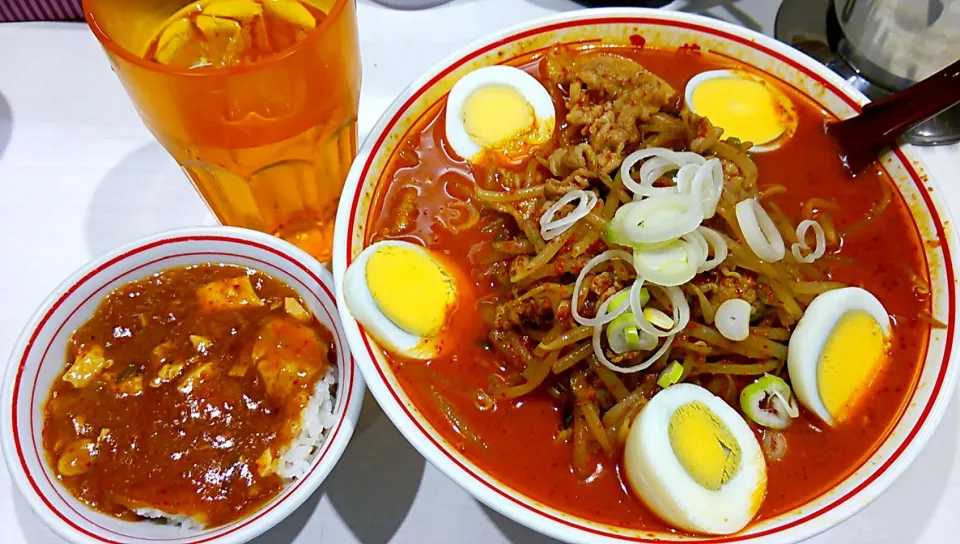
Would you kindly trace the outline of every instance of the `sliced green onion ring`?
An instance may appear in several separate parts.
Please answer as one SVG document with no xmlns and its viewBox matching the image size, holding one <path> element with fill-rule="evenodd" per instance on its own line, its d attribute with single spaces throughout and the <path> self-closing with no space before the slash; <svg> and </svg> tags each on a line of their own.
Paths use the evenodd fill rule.
<svg viewBox="0 0 960 544">
<path fill-rule="evenodd" d="M 709 255 L 709 249 L 713 249 L 714 256 L 704 261 L 698 268 L 697 272 L 699 273 L 711 270 L 723 263 L 729 254 L 727 242 L 719 233 L 712 229 L 701 225 L 696 231 L 701 237 L 709 248 L 705 249 L 705 253 Z"/>
<path fill-rule="evenodd" d="M 676 186 L 657 187 L 653 184 L 666 174 L 679 168 L 676 163 L 663 157 L 657 157 L 655 156 L 645 161 L 639 170 L 639 174 L 640 180 L 638 189 L 635 193 L 637 198 L 656 196 L 667 194 L 673 194 L 679 192 Z"/>
<path fill-rule="evenodd" d="M 825 234 L 823 228 L 817 221 L 808 219 L 801 222 L 796 229 L 797 242 L 791 246 L 791 253 L 798 262 L 810 264 L 814 262 L 825 254 L 826 248 Z M 812 250 L 806 242 L 806 234 L 810 228 L 813 228 L 815 235 L 815 248 Z M 802 255 L 801 250 L 810 251 L 806 256 Z"/>
<path fill-rule="evenodd" d="M 699 228 L 684 235 L 680 238 L 665 244 L 650 245 L 646 244 L 634 246 L 634 257 L 633 262 L 638 274 L 651 283 L 664 286 L 677 286 L 688 282 L 694 277 L 707 260 L 709 248 L 708 244 Z"/>
<path fill-rule="evenodd" d="M 704 219 L 702 207 L 694 196 L 679 193 L 664 195 L 624 204 L 616 212 L 610 222 L 608 230 L 614 243 L 626 245 L 660 243 L 678 238 L 695 230 Z"/>
<path fill-rule="evenodd" d="M 725 240 L 719 233 L 706 227 L 700 226 L 695 230 L 673 241 L 657 244 L 639 244 L 634 247 L 633 263 L 639 275 L 650 283 L 666 286 L 678 286 L 687 283 L 698 273 L 711 270 L 723 262 L 728 255 L 728 248 Z M 708 259 L 711 248 L 714 256 Z"/>
<path fill-rule="evenodd" d="M 690 165 L 680 168 L 674 179 L 678 192 L 693 194 L 702 204 L 705 218 L 709 219 L 715 215 L 717 206 L 721 197 L 723 188 L 723 178 L 722 165 L 719 159 L 712 158 L 694 168 Z"/>
<path fill-rule="evenodd" d="M 613 296 L 611 304 L 612 306 L 617 307 L 623 303 L 629 303 L 629 293 L 622 291 Z M 642 307 L 646 305 L 650 298 L 649 291 L 645 288 L 640 288 L 640 306 Z"/>
<path fill-rule="evenodd" d="M 629 299 L 630 293 L 626 289 L 617 293 L 610 297 L 611 301 L 610 305 L 611 307 L 610 311 L 619 309 L 620 305 L 626 303 L 629 305 Z M 646 288 L 640 288 L 640 306 L 642 307 L 646 305 L 650 298 L 650 294 Z"/>
<path fill-rule="evenodd" d="M 619 316 L 608 324 L 606 330 L 607 342 L 613 352 L 621 354 L 633 351 L 649 351 L 657 346 L 657 338 L 639 329 L 636 321 L 632 313 L 628 312 Z"/>
<path fill-rule="evenodd" d="M 782 433 L 776 430 L 764 430 L 761 441 L 761 448 L 768 459 L 775 460 L 780 460 L 786 455 L 788 446 L 786 438 Z"/>
<path fill-rule="evenodd" d="M 701 165 L 707 160 L 700 155 L 692 152 L 677 152 L 667 148 L 644 148 L 630 154 L 621 162 L 620 174 L 626 188 L 639 197 L 658 196 L 677 193 L 678 189 L 674 186 L 668 187 L 655 187 L 654 183 L 666 173 L 680 168 L 687 165 Z M 635 180 L 630 173 L 634 165 L 645 159 L 650 159 L 641 166 L 639 174 L 640 178 L 639 182 Z"/>
<path fill-rule="evenodd" d="M 633 264 L 638 274 L 646 280 L 654 284 L 668 286 L 674 286 L 681 285 L 691 280 L 695 275 L 699 264 L 700 250 L 696 245 L 681 239 L 668 244 L 653 248 L 639 246 L 634 248 Z"/>
<path fill-rule="evenodd" d="M 657 286 L 665 292 L 669 298 L 673 311 L 672 317 L 674 325 L 671 329 L 665 331 L 656 327 L 644 316 L 640 298 L 640 291 L 644 281 L 641 276 L 634 283 L 630 292 L 631 309 L 640 329 L 655 337 L 661 338 L 673 336 L 683 330 L 690 321 L 690 309 L 689 304 L 682 290 L 674 286 L 667 287 Z"/>
<path fill-rule="evenodd" d="M 656 383 L 662 388 L 666 388 L 677 383 L 683 375 L 684 369 L 683 365 L 676 361 L 672 361 L 660 374 Z"/>
<path fill-rule="evenodd" d="M 597 195 L 593 191 L 575 190 L 568 192 L 547 209 L 540 219 L 541 235 L 546 241 L 557 237 L 570 228 L 578 221 L 587 216 L 598 201 Z M 568 214 L 560 218 L 554 216 L 565 206 L 571 204 L 574 200 L 579 200 L 578 205 Z"/>
<path fill-rule="evenodd" d="M 769 262 L 776 262 L 784 258 L 785 252 L 785 245 L 782 237 L 773 221 L 757 200 L 753 198 L 748 198 L 738 203 L 735 208 L 737 220 L 747 244 L 756 256 L 762 260 Z"/>
<path fill-rule="evenodd" d="M 663 356 L 670 347 L 675 336 L 666 337 L 657 350 L 646 359 L 638 364 L 627 367 L 622 367 L 615 364 L 610 361 L 603 352 L 601 341 L 602 326 L 595 326 L 594 328 L 592 341 L 594 353 L 598 361 L 607 368 L 615 372 L 622 373 L 635 373 L 646 369 Z"/>
<path fill-rule="evenodd" d="M 594 325 L 592 341 L 593 350 L 598 362 L 609 369 L 619 373 L 634 373 L 646 369 L 662 356 L 669 348 L 673 341 L 675 335 L 668 336 L 654 353 L 638 364 L 627 367 L 621 367 L 611 362 L 606 356 L 602 348 L 601 339 L 604 323 Z M 631 306 L 640 318 L 636 319 L 638 326 L 640 321 L 648 323 L 642 316 L 642 310 L 640 306 L 642 279 L 637 279 L 630 289 Z M 620 292 L 604 301 L 598 310 L 598 314 L 610 315 L 618 311 L 609 311 L 608 309 Z M 653 341 L 649 348 L 656 346 L 657 338 L 663 336 L 662 334 L 652 335 Z M 641 332 L 640 342 L 644 342 Z"/>
<path fill-rule="evenodd" d="M 607 328 L 607 338 L 609 346 L 615 353 L 622 354 L 630 351 L 647 350 L 653 349 L 657 343 L 657 339 L 651 335 L 638 329 L 638 325 L 631 311 L 627 311 L 610 322 Z M 623 306 L 630 308 L 628 290 L 624 290 L 610 297 L 608 312 L 618 310 Z M 641 307 L 649 301 L 650 295 L 646 289 L 640 288 Z"/>
<path fill-rule="evenodd" d="M 746 416 L 761 426 L 773 429 L 781 430 L 789 427 L 793 419 L 799 416 L 799 410 L 789 385 L 781 378 L 769 374 L 765 374 L 755 382 L 745 387 L 742 391 L 740 397 L 741 408 Z"/>
<path fill-rule="evenodd" d="M 729 340 L 737 342 L 745 340 L 749 335 L 750 318 L 752 310 L 751 304 L 741 298 L 733 298 L 725 301 L 717 308 L 714 317 L 714 324 L 720 334 Z"/>
<path fill-rule="evenodd" d="M 611 321 L 629 309 L 626 305 L 618 305 L 611 311 L 607 312 L 608 302 L 620 294 L 618 293 L 611 297 L 599 308 L 595 317 L 589 318 L 582 316 L 579 312 L 579 295 L 582 284 L 589 272 L 598 265 L 611 260 L 621 260 L 632 264 L 632 256 L 629 252 L 622 250 L 608 250 L 591 259 L 581 271 L 575 283 L 571 306 L 572 316 L 580 325 L 593 326 L 602 325 Z M 629 290 L 627 287 L 621 293 Z"/>
<path fill-rule="evenodd" d="M 643 313 L 644 317 L 652 324 L 662 329 L 668 329 L 674 325 L 672 318 L 659 309 L 653 308 L 644 308 Z"/>
</svg>

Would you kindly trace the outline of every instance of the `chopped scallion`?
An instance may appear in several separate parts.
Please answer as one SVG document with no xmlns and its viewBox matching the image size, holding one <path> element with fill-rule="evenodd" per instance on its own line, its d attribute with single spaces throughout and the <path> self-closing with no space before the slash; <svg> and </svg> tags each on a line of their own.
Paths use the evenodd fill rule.
<svg viewBox="0 0 960 544">
<path fill-rule="evenodd" d="M 684 368 L 678 361 L 672 361 L 660 374 L 658 378 L 657 383 L 661 388 L 665 388 L 675 384 L 679 381 L 683 374 Z"/>
<path fill-rule="evenodd" d="M 745 387 L 741 393 L 740 398 L 741 408 L 747 417 L 761 426 L 779 430 L 785 429 L 792 423 L 792 419 L 799 416 L 799 410 L 789 385 L 781 378 L 769 374 L 765 374 L 755 382 Z"/>
</svg>

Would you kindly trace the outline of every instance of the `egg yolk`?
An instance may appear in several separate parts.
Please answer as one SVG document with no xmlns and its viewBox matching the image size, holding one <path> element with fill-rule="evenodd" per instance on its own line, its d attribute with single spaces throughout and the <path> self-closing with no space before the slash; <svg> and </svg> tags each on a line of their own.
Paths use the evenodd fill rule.
<svg viewBox="0 0 960 544">
<path fill-rule="evenodd" d="M 765 84 L 757 81 L 732 77 L 724 77 L 705 80 L 696 86 L 691 97 L 691 108 L 700 115 L 707 117 L 714 125 L 723 128 L 725 137 L 734 137 L 744 142 L 750 142 L 756 145 L 767 143 L 775 139 L 786 131 L 788 121 L 786 112 Z"/>
<path fill-rule="evenodd" d="M 838 423 L 846 419 L 860 401 L 883 366 L 887 351 L 887 343 L 880 326 L 873 317 L 866 312 L 856 310 L 845 313 L 838 321 L 827 340 L 820 356 L 817 375 L 819 395 L 826 409 Z"/>
<path fill-rule="evenodd" d="M 708 490 L 717 491 L 735 476 L 740 466 L 741 449 L 733 434 L 721 419 L 705 404 L 697 400 L 681 406 L 674 411 L 668 425 L 668 435 L 673 451 L 684 470 L 701 486 Z"/>
<path fill-rule="evenodd" d="M 533 107 L 520 92 L 510 86 L 492 85 L 477 89 L 465 100 L 462 112 L 464 129 L 475 144 L 484 149 L 503 148 L 512 143 L 521 144 L 532 139 L 539 141 L 541 136 L 535 134 L 529 139 L 530 134 L 538 132 L 537 121 Z"/>
<path fill-rule="evenodd" d="M 386 317 L 401 329 L 415 336 L 433 336 L 443 327 L 456 298 L 456 292 L 452 279 L 440 265 L 422 252 L 408 247 L 385 246 L 371 255 L 366 265 L 365 274 L 367 285 L 378 308 Z"/>
</svg>

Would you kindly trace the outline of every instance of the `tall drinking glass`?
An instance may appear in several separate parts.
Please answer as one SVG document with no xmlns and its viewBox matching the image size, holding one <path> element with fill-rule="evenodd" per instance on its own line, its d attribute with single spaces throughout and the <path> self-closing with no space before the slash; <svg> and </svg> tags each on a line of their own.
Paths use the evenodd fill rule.
<svg viewBox="0 0 960 544">
<path fill-rule="evenodd" d="M 334 218 L 345 178 L 356 151 L 356 125 L 361 77 L 355 0 L 117 0 L 82 0 L 87 22 L 101 43 L 115 71 L 147 127 L 184 170 L 221 223 L 264 231 L 291 241 L 324 262 L 330 260 Z"/>
</svg>

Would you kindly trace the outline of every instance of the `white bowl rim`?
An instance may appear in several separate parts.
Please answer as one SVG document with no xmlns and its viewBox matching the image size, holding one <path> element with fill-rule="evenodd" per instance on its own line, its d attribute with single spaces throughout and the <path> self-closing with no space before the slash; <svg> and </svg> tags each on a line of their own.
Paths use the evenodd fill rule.
<svg viewBox="0 0 960 544">
<path fill-rule="evenodd" d="M 178 243 L 207 240 L 239 244 L 269 252 L 295 266 L 318 283 L 324 291 L 317 298 L 336 326 L 335 337 L 343 339 L 345 335 L 336 302 L 333 277 L 326 267 L 301 249 L 279 238 L 249 229 L 217 225 L 172 229 L 145 236 L 99 256 L 82 265 L 56 287 L 36 309 L 23 329 L 10 356 L 0 391 L 0 441 L 7 469 L 19 492 L 33 512 L 53 531 L 68 541 L 86 544 L 147 542 L 151 543 L 200 544 L 204 543 L 237 544 L 251 540 L 278 524 L 307 500 L 319 487 L 341 458 L 354 432 L 364 399 L 365 385 L 351 350 L 342 358 L 343 364 L 351 366 L 350 384 L 337 383 L 339 394 L 346 392 L 343 409 L 324 440 L 325 449 L 311 461 L 307 474 L 286 486 L 281 500 L 273 499 L 247 516 L 227 526 L 229 530 L 213 535 L 225 527 L 216 527 L 183 539 L 140 538 L 130 535 L 119 535 L 121 541 L 112 540 L 78 527 L 69 517 L 48 503 L 35 488 L 32 478 L 19 458 L 19 441 L 15 438 L 13 400 L 15 391 L 26 368 L 25 357 L 34 337 L 57 304 L 69 304 L 75 287 L 97 276 L 100 269 L 121 261 L 140 251 L 158 246 L 175 247 Z M 346 340 L 338 340 L 338 346 L 347 344 Z M 112 530 L 100 527 L 104 532 L 113 534 Z"/>
<path fill-rule="evenodd" d="M 573 11 L 521 23 L 481 38 L 443 58 L 406 87 L 384 112 L 365 140 L 349 173 L 338 212 L 333 261 L 339 304 L 344 310 L 342 317 L 349 341 L 371 392 L 393 423 L 425 458 L 483 503 L 515 521 L 558 539 L 580 542 L 656 542 L 646 538 L 595 532 L 534 508 L 511 496 L 511 492 L 495 489 L 446 451 L 447 447 L 434 441 L 386 383 L 378 366 L 367 352 L 366 338 L 344 304 L 341 291 L 343 276 L 353 243 L 353 212 L 361 197 L 360 187 L 371 165 L 371 151 L 381 147 L 398 116 L 426 88 L 454 67 L 468 59 L 526 32 L 542 32 L 548 28 L 594 23 L 629 22 L 667 22 L 730 39 L 780 58 L 828 88 L 857 111 L 869 100 L 833 72 L 790 47 L 762 34 L 718 20 L 686 13 L 642 8 L 602 8 Z M 909 145 L 892 150 L 920 188 L 943 248 L 948 288 L 947 303 L 950 317 L 941 371 L 918 423 L 902 440 L 900 446 L 871 477 L 845 496 L 813 514 L 766 532 L 714 538 L 691 537 L 687 540 L 699 542 L 796 542 L 813 536 L 834 526 L 853 515 L 883 493 L 917 456 L 942 418 L 960 375 L 953 346 L 957 297 L 954 280 L 957 263 L 951 255 L 959 254 L 957 241 L 950 214 L 934 182 L 921 178 L 916 169 L 922 164 Z"/>
</svg>

